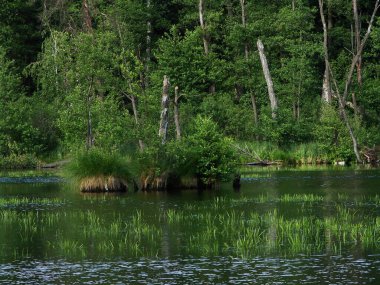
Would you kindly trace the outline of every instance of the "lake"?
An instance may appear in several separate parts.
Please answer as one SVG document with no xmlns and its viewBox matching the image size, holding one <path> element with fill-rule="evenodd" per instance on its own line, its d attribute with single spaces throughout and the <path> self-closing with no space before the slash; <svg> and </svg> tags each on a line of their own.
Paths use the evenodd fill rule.
<svg viewBox="0 0 380 285">
<path fill-rule="evenodd" d="M 200 192 L 186 190 L 174 193 L 160 192 L 131 192 L 123 194 L 83 194 L 52 172 L 0 173 L 0 284 L 345 284 L 380 284 L 380 169 L 370 169 L 330 167 L 307 167 L 292 169 L 270 167 L 266 168 L 242 168 L 242 185 L 239 191 L 233 190 L 231 185 L 221 185 L 220 189 Z"/>
</svg>

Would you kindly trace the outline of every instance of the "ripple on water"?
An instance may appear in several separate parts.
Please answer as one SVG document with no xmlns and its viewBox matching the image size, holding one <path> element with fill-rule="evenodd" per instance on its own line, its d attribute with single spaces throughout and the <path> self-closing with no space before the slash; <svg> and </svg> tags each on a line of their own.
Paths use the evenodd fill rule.
<svg viewBox="0 0 380 285">
<path fill-rule="evenodd" d="M 146 284 L 327 284 L 347 285 L 358 284 L 376 284 L 376 280 L 380 280 L 380 255 L 371 255 L 364 259 L 356 259 L 352 257 L 334 257 L 324 256 L 295 258 L 291 259 L 273 258 L 257 258 L 245 260 L 222 257 L 216 258 L 159 259 L 155 260 L 142 259 L 129 261 L 83 262 L 76 263 L 60 260 L 53 262 L 49 262 L 33 260 L 16 262 L 0 265 L 0 284 Z"/>
<path fill-rule="evenodd" d="M 51 176 L 51 177 L 42 176 L 40 177 L 0 177 L 0 183 L 7 183 L 9 184 L 14 183 L 16 184 L 21 183 L 25 183 L 29 184 L 34 183 L 59 183 L 64 181 L 64 179 L 63 178 Z"/>
</svg>

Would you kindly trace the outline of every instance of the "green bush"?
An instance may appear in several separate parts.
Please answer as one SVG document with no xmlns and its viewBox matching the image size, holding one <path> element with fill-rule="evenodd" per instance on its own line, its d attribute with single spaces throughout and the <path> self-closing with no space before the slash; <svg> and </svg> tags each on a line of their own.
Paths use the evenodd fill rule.
<svg viewBox="0 0 380 285">
<path fill-rule="evenodd" d="M 352 147 L 352 142 L 349 134 L 347 129 L 334 106 L 324 104 L 322 107 L 321 119 L 320 124 L 317 125 L 314 132 L 318 146 L 322 153 L 326 154 L 330 162 L 336 160 L 340 160 L 349 161 L 354 159 L 354 155 Z"/>
<path fill-rule="evenodd" d="M 0 157 L 0 169 L 33 169 L 37 168 L 40 164 L 40 161 L 33 155 L 29 154 L 25 154 L 21 155 L 11 154 L 11 155 L 4 157 Z"/>
<path fill-rule="evenodd" d="M 231 139 L 224 137 L 219 131 L 215 122 L 206 117 L 198 116 L 195 120 L 191 134 L 179 142 L 173 143 L 168 149 L 173 160 L 174 171 L 181 175 L 195 175 L 201 183 L 208 187 L 213 185 L 219 181 L 225 181 L 230 180 L 235 171 L 237 159 L 233 149 Z"/>
</svg>

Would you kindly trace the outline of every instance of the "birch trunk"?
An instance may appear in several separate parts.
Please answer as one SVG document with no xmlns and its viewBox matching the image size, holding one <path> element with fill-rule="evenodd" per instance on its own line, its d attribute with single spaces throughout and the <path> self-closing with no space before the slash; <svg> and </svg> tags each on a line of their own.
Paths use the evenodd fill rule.
<svg viewBox="0 0 380 285">
<path fill-rule="evenodd" d="M 254 123 L 256 127 L 258 123 L 258 116 L 257 107 L 256 98 L 253 91 L 251 91 L 251 101 L 254 119 Z M 245 0 L 240 0 L 241 10 L 241 22 L 244 29 L 246 29 L 247 25 L 247 19 L 245 5 Z M 247 42 L 245 42 L 244 45 L 244 54 L 246 63 L 248 63 L 249 57 L 249 47 Z"/>
<path fill-rule="evenodd" d="M 202 30 L 202 37 L 204 49 L 204 53 L 207 57 L 209 55 L 210 47 L 210 39 L 209 35 L 207 31 L 207 28 L 204 17 L 204 9 L 205 11 L 204 4 L 204 0 L 199 0 L 198 11 L 199 9 L 199 18 L 200 26 Z M 215 84 L 213 81 L 209 87 L 209 93 L 214 94 L 216 90 Z"/>
<path fill-rule="evenodd" d="M 260 39 L 258 39 L 257 44 L 258 49 L 260 57 L 262 67 L 265 79 L 267 84 L 269 99 L 270 99 L 272 114 L 272 118 L 275 119 L 278 106 L 277 98 L 276 98 L 273 86 L 273 82 L 270 73 L 266 56 L 265 55 L 264 48 L 263 44 Z"/>
<path fill-rule="evenodd" d="M 376 0 L 376 1 L 372 15 L 365 35 L 361 41 L 360 40 L 360 45 L 357 49 L 356 54 L 353 56 L 350 68 L 347 77 L 345 84 L 345 88 L 342 99 L 344 104 L 345 104 L 352 81 L 353 74 L 356 67 L 357 63 L 361 57 L 364 47 L 370 35 L 376 16 L 376 14 L 380 7 L 380 0 Z"/>
<path fill-rule="evenodd" d="M 324 52 L 325 70 L 323 79 L 322 94 L 322 100 L 329 104 L 332 102 L 332 98 L 330 82 L 329 62 L 328 45 L 328 29 L 324 13 L 324 7 L 323 0 L 318 0 L 319 6 L 320 15 L 322 23 L 323 29 L 323 48 Z M 330 20 L 329 22 L 329 26 L 331 24 Z"/>
<path fill-rule="evenodd" d="M 179 117 L 179 102 L 178 104 L 179 98 L 179 89 L 177 85 L 175 88 L 174 109 L 174 118 L 176 130 L 176 136 L 177 140 L 180 140 L 181 138 L 181 131 Z"/>
<path fill-rule="evenodd" d="M 202 31 L 202 36 L 204 48 L 205 55 L 208 55 L 209 53 L 209 41 L 205 23 L 204 18 L 204 0 L 199 0 L 199 18 L 200 24 Z"/>
<path fill-rule="evenodd" d="M 162 140 L 162 144 L 166 143 L 167 132 L 168 128 L 169 116 L 169 85 L 170 87 L 169 81 L 166 75 L 164 77 L 163 84 L 163 88 L 161 106 L 160 126 L 159 131 L 159 136 Z"/>
<path fill-rule="evenodd" d="M 241 10 L 241 15 L 242 25 L 245 30 L 246 28 L 246 15 L 245 4 L 245 0 L 240 0 Z M 249 49 L 248 44 L 246 41 L 244 44 L 244 49 L 245 57 L 246 61 L 248 61 L 249 55 Z"/>
</svg>

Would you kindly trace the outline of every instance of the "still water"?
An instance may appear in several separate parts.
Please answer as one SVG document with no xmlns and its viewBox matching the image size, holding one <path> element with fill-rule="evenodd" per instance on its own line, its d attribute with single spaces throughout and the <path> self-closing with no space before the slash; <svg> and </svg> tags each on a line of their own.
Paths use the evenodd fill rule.
<svg viewBox="0 0 380 285">
<path fill-rule="evenodd" d="M 341 168 L 305 168 L 299 169 L 247 168 L 243 170 L 241 191 L 234 191 L 230 185 L 223 185 L 217 190 L 202 192 L 188 190 L 177 193 L 128 193 L 120 195 L 102 194 L 83 194 L 51 173 L 1 173 L 0 178 L 0 284 L 281 284 L 380 284 L 380 170 Z"/>
</svg>

